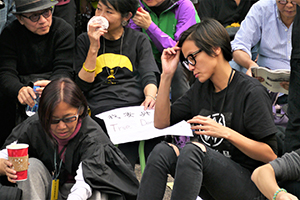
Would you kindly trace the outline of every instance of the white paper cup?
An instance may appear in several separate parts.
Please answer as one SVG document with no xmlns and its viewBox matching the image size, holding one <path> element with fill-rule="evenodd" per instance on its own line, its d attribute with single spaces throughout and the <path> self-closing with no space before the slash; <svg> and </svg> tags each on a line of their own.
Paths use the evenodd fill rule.
<svg viewBox="0 0 300 200">
<path fill-rule="evenodd" d="M 97 23 L 101 25 L 101 29 L 108 29 L 109 25 L 109 23 L 107 19 L 101 16 L 93 16 L 89 21 L 87 25 L 87 32 L 89 29 L 89 25 L 92 23 Z"/>
</svg>

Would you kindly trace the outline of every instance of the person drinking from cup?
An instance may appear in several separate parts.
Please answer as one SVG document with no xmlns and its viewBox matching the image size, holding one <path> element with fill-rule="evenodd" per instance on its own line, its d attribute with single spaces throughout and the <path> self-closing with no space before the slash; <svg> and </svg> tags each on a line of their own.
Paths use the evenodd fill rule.
<svg viewBox="0 0 300 200">
<path fill-rule="evenodd" d="M 138 182 L 129 162 L 117 147 L 114 146 L 98 124 L 87 115 L 87 102 L 81 90 L 73 81 L 68 78 L 62 78 L 51 81 L 45 88 L 41 96 L 38 114 L 26 119 L 23 123 L 14 128 L 10 136 L 6 139 L 5 146 L 15 142 L 29 144 L 28 152 L 29 156 L 28 176 L 27 181 L 17 182 L 18 187 L 23 190 L 23 199 L 50 199 L 50 191 L 56 187 L 58 192 L 58 199 L 86 199 L 100 195 L 110 199 L 135 199 L 138 187 Z M 10 182 L 15 183 L 17 178 L 16 171 L 12 169 L 12 163 L 7 160 L 7 148 L 0 151 L 0 174 L 7 177 Z"/>
<path fill-rule="evenodd" d="M 159 71 L 153 56 L 149 40 L 145 34 L 126 27 L 128 20 L 134 16 L 139 5 L 138 0 L 99 0 L 97 6 L 95 16 L 105 18 L 110 23 L 106 30 L 100 23 L 89 23 L 88 32 L 82 34 L 77 38 L 76 47 L 75 69 L 77 74 L 75 80 L 86 96 L 91 111 L 91 115 L 105 130 L 105 123 L 94 116 L 100 113 L 114 109 L 129 106 L 144 106 L 144 109 L 154 109 L 157 90 L 157 82 L 156 75 Z M 134 167 L 138 157 L 138 149 L 139 141 L 117 145 L 129 160 Z M 147 157 L 151 150 L 161 139 L 157 138 L 145 141 L 145 153 Z"/>
</svg>

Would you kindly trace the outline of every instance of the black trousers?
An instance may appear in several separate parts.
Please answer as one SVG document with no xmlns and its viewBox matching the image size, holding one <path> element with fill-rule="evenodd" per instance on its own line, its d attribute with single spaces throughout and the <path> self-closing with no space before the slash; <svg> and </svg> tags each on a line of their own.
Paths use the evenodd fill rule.
<svg viewBox="0 0 300 200">
<path fill-rule="evenodd" d="M 292 59 L 291 62 L 291 66 L 290 83 L 289 87 L 288 104 L 288 111 L 287 111 L 289 119 L 285 132 L 284 149 L 285 152 L 289 152 L 300 148 L 300 59 Z"/>
</svg>

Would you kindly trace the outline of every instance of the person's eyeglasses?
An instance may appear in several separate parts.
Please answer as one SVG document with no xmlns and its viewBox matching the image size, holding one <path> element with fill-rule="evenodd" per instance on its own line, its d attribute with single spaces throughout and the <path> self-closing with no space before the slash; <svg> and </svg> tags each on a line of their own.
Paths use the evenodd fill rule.
<svg viewBox="0 0 300 200">
<path fill-rule="evenodd" d="M 282 0 L 278 0 L 278 4 L 279 3 L 283 5 L 285 5 L 290 2 L 291 3 L 294 5 L 298 4 L 297 3 L 293 1 Z"/>
<path fill-rule="evenodd" d="M 189 64 L 193 66 L 197 65 L 196 64 L 196 58 L 195 60 L 196 54 L 197 54 L 201 52 L 203 50 L 201 49 L 200 49 L 196 51 L 195 52 L 190 54 L 185 58 L 184 59 L 182 62 L 187 69 L 189 69 Z"/>
<path fill-rule="evenodd" d="M 40 19 L 41 14 L 44 18 L 46 18 L 50 17 L 50 16 L 52 13 L 52 8 L 50 8 L 45 10 L 41 13 L 36 13 L 29 16 L 29 17 L 22 14 L 20 15 L 22 16 L 29 19 L 33 22 L 38 22 Z"/>
<path fill-rule="evenodd" d="M 53 124 L 57 124 L 61 121 L 63 121 L 65 123 L 70 123 L 76 121 L 76 119 L 77 119 L 79 115 L 77 113 L 76 115 L 64 118 L 58 119 L 51 119 L 51 122 L 49 123 Z"/>
</svg>

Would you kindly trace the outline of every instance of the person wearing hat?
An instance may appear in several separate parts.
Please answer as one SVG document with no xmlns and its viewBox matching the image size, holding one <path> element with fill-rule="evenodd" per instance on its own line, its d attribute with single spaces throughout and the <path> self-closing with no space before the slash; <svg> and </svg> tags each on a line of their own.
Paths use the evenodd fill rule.
<svg viewBox="0 0 300 200">
<path fill-rule="evenodd" d="M 25 109 L 25 105 L 33 106 L 36 95 L 33 90 L 32 86 L 37 85 L 41 87 L 36 91 L 40 94 L 45 86 L 53 79 L 59 77 L 68 77 L 73 79 L 73 49 L 75 45 L 75 36 L 74 31 L 70 25 L 63 20 L 52 16 L 53 7 L 59 1 L 43 0 L 15 0 L 16 9 L 13 13 L 17 19 L 7 26 L 0 35 L 0 93 L 1 99 L 8 99 L 9 104 L 3 105 L 5 110 L 0 113 L 10 113 L 12 119 L 16 115 L 11 113 L 16 112 L 17 114 L 16 124 L 22 121 L 26 118 Z M 8 105 L 17 103 L 17 111 L 6 109 L 13 106 Z M 7 120 L 7 115 L 0 117 Z M 1 124 L 1 128 L 7 124 Z M 0 123 L 5 123 L 2 119 Z"/>
</svg>

